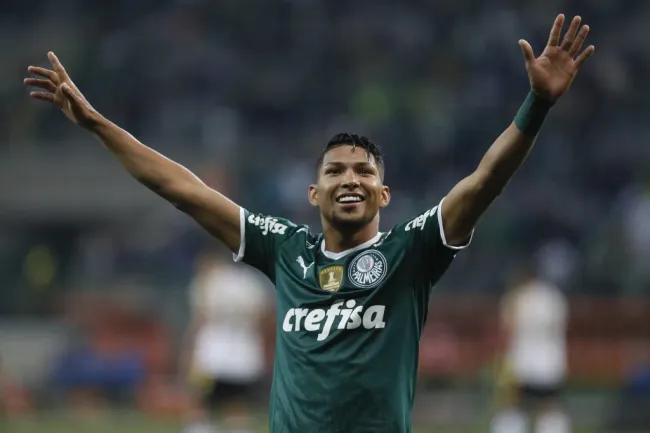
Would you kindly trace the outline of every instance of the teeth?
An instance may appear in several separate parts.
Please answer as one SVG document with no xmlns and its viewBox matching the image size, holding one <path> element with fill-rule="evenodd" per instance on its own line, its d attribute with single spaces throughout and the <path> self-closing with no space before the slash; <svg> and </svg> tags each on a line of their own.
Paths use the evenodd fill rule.
<svg viewBox="0 0 650 433">
<path fill-rule="evenodd" d="M 345 196 L 338 199 L 338 201 L 342 203 L 353 202 L 360 202 L 361 200 L 361 198 L 357 196 Z"/>
</svg>

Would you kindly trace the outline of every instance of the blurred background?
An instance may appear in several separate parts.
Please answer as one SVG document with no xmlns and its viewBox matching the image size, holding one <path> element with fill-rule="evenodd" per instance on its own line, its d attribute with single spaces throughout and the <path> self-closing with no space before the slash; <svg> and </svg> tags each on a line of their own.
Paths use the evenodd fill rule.
<svg viewBox="0 0 650 433">
<path fill-rule="evenodd" d="M 491 143 L 509 123 L 529 90 L 518 39 L 527 39 L 539 55 L 556 13 L 580 14 L 591 27 L 590 42 L 598 47 L 567 95 L 552 112 L 528 162 L 478 225 L 472 247 L 461 254 L 436 289 L 421 349 L 420 382 L 414 416 L 419 431 L 487 431 L 493 416 L 515 404 L 512 395 L 528 373 L 517 371 L 517 329 L 539 328 L 553 342 L 523 350 L 527 354 L 557 352 L 549 381 L 566 383 L 558 399 L 577 431 L 650 431 L 650 169 L 649 3 L 644 1 L 564 0 L 283 0 L 94 0 L 24 1 L 0 5 L 0 288 L 0 431 L 5 432 L 179 432 L 201 412 L 186 379 L 196 373 L 197 342 L 209 348 L 203 375 L 245 377 L 248 385 L 231 406 L 229 394 L 217 395 L 217 421 L 224 411 L 253 418 L 264 432 L 273 352 L 273 289 L 258 273 L 248 274 L 223 259 L 223 251 L 187 217 L 131 179 L 93 137 L 68 122 L 56 109 L 29 99 L 21 83 L 29 64 L 47 65 L 46 51 L 55 51 L 82 92 L 100 112 L 155 149 L 194 170 L 202 179 L 249 209 L 319 226 L 318 215 L 305 200 L 318 153 L 333 133 L 347 131 L 363 134 L 384 148 L 393 201 L 382 217 L 383 230 L 434 205 L 457 181 L 472 171 Z M 531 266 L 537 273 L 532 287 L 517 277 Z M 512 313 L 524 292 L 522 313 Z"/>
</svg>

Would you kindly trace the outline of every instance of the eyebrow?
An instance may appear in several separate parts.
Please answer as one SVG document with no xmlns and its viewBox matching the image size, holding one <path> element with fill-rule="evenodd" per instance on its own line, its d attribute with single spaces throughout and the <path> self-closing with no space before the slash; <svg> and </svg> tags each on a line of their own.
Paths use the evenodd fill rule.
<svg viewBox="0 0 650 433">
<path fill-rule="evenodd" d="M 368 161 L 359 161 L 351 163 L 349 163 L 341 161 L 331 161 L 324 164 L 323 163 L 323 167 L 331 165 L 338 166 L 346 166 L 350 165 L 355 166 L 364 166 L 368 167 L 377 168 L 376 164 L 374 164 Z"/>
</svg>

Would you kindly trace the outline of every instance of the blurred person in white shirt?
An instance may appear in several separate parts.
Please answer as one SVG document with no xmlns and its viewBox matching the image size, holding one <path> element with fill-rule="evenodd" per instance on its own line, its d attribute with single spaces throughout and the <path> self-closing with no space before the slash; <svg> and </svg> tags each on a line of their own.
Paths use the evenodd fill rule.
<svg viewBox="0 0 650 433">
<path fill-rule="evenodd" d="M 225 253 L 207 252 L 200 257 L 197 272 L 190 288 L 190 305 L 192 312 L 192 319 L 186 338 L 187 347 L 182 357 L 183 370 L 188 374 L 193 396 L 193 406 L 185 433 L 215 432 L 208 420 L 208 413 L 217 410 L 223 432 L 250 432 L 250 405 L 256 394 L 264 373 L 265 366 L 262 321 L 271 303 L 267 286 L 254 270 L 234 264 Z"/>
<path fill-rule="evenodd" d="M 538 277 L 532 268 L 525 268 L 503 298 L 501 305 L 501 322 L 507 345 L 501 380 L 502 385 L 506 384 L 507 394 L 505 408 L 494 417 L 492 424 L 492 433 L 523 433 L 534 427 L 534 433 L 570 433 L 570 418 L 561 408 L 560 397 L 564 384 L 567 366 L 566 353 L 566 339 L 568 308 L 565 296 L 557 286 Z"/>
</svg>

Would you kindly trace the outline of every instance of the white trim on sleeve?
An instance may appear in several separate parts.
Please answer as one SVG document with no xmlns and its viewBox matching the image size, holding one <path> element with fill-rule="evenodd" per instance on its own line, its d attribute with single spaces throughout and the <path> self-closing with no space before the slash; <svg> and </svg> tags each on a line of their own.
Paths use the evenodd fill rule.
<svg viewBox="0 0 650 433">
<path fill-rule="evenodd" d="M 473 228 L 468 240 L 465 244 L 457 246 L 455 245 L 451 245 L 447 243 L 446 236 L 444 230 L 442 216 L 442 205 L 445 198 L 444 196 L 438 205 L 437 214 L 438 221 L 441 239 L 444 246 L 453 250 L 461 250 L 469 246 L 472 240 L 474 234 L 474 230 Z"/>
<path fill-rule="evenodd" d="M 245 227 L 245 209 L 242 207 L 240 207 L 240 244 L 239 249 L 237 254 L 233 254 L 233 259 L 235 262 L 239 262 L 243 259 L 245 252 L 245 232 L 246 234 Z"/>
</svg>

